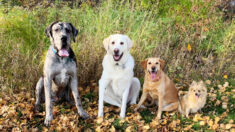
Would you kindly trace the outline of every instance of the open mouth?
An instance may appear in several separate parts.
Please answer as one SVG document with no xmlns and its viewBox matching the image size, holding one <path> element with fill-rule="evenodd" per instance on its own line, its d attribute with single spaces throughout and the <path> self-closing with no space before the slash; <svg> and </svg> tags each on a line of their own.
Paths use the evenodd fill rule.
<svg viewBox="0 0 235 132">
<path fill-rule="evenodd" d="M 117 61 L 118 61 L 122 58 L 123 54 L 123 53 L 120 55 L 113 55 L 114 60 Z"/>
<path fill-rule="evenodd" d="M 63 48 L 61 49 L 60 49 L 58 53 L 60 55 L 58 56 L 64 57 L 68 57 L 69 55 L 68 50 Z"/>
<path fill-rule="evenodd" d="M 150 76 L 153 81 L 156 77 L 157 73 L 157 71 L 150 71 L 152 72 L 149 71 Z"/>
<path fill-rule="evenodd" d="M 201 96 L 199 94 L 195 94 L 196 98 L 199 98 Z"/>
</svg>

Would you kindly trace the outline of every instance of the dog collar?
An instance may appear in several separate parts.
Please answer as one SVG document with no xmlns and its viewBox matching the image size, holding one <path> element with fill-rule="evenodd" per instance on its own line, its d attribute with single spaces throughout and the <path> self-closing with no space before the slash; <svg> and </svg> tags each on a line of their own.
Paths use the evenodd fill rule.
<svg viewBox="0 0 235 132">
<path fill-rule="evenodd" d="M 154 82 L 158 82 L 161 78 L 161 75 L 159 75 L 159 78 L 158 76 L 155 80 L 151 80 Z"/>
<path fill-rule="evenodd" d="M 52 47 L 51 48 L 53 52 L 53 53 L 57 55 L 57 51 Z"/>
<path fill-rule="evenodd" d="M 156 78 L 156 81 L 159 81 L 161 79 L 161 75 L 160 74 L 158 78 Z"/>
</svg>

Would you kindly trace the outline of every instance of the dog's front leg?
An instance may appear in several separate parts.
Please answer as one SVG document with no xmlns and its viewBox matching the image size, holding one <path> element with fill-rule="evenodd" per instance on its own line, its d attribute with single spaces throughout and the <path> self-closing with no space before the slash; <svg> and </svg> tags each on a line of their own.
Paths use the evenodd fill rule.
<svg viewBox="0 0 235 132">
<path fill-rule="evenodd" d="M 77 87 L 77 79 L 76 74 L 72 79 L 70 83 L 71 88 L 72 92 L 75 102 L 76 107 L 80 116 L 84 119 L 90 118 L 89 117 L 89 115 L 83 110 L 80 98 L 79 99 L 79 95 Z"/>
<path fill-rule="evenodd" d="M 122 102 L 121 107 L 120 118 L 123 119 L 125 118 L 125 114 L 126 110 L 127 101 L 129 93 L 129 91 L 131 84 L 129 83 L 130 81 L 125 82 L 127 83 L 121 82 L 123 83 L 120 83 L 119 87 L 121 88 L 119 89 L 124 89 L 124 91 L 122 97 Z"/>
<path fill-rule="evenodd" d="M 158 107 L 158 111 L 157 118 L 160 119 L 161 119 L 162 110 L 163 106 L 163 98 L 160 94 L 159 97 L 158 102 L 159 100 L 158 105 L 159 103 Z"/>
<path fill-rule="evenodd" d="M 99 102 L 98 113 L 98 117 L 103 117 L 104 114 L 103 113 L 104 99 L 104 95 L 105 89 L 108 85 L 109 84 L 109 80 L 107 79 L 103 79 L 102 77 L 99 81 Z"/>
<path fill-rule="evenodd" d="M 52 120 L 53 120 L 52 107 L 51 91 L 52 82 L 51 77 L 44 77 L 44 85 L 45 97 L 46 113 L 46 119 L 45 117 L 44 124 L 47 126 L 49 126 Z"/>
<path fill-rule="evenodd" d="M 143 93 L 137 106 L 134 110 L 135 111 L 137 111 L 144 102 L 146 100 L 147 96 L 148 95 L 146 91 L 143 91 Z"/>
</svg>

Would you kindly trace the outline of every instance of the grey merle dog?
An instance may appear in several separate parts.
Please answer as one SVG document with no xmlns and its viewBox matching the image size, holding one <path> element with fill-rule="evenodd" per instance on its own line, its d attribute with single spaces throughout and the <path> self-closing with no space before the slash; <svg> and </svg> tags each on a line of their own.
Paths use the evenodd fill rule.
<svg viewBox="0 0 235 132">
<path fill-rule="evenodd" d="M 89 115 L 83 110 L 79 96 L 77 86 L 78 82 L 77 81 L 77 65 L 75 56 L 73 51 L 70 46 L 71 40 L 75 41 L 75 37 L 77 36 L 78 32 L 76 28 L 70 23 L 60 22 L 53 22 L 46 30 L 47 37 L 50 37 L 51 45 L 48 50 L 45 61 L 43 71 L 43 77 L 40 78 L 36 86 L 36 97 L 35 110 L 40 111 L 41 107 L 39 102 L 45 98 L 46 117 L 43 123 L 47 126 L 49 126 L 53 118 L 52 109 L 52 103 L 57 102 L 60 97 L 71 103 L 70 96 L 70 90 L 72 92 L 78 112 L 83 119 L 89 118 Z"/>
</svg>

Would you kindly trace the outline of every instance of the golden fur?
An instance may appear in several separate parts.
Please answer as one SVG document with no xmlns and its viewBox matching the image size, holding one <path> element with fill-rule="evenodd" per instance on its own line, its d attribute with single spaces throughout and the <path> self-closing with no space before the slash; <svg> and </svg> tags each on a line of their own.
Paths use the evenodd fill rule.
<svg viewBox="0 0 235 132">
<path fill-rule="evenodd" d="M 196 82 L 194 80 L 190 86 L 189 91 L 187 94 L 180 98 L 179 108 L 179 112 L 187 117 L 191 113 L 195 113 L 203 108 L 206 102 L 207 92 L 207 90 L 203 82 L 204 81 Z"/>
<path fill-rule="evenodd" d="M 136 112 L 142 104 L 143 104 L 149 94 L 155 101 L 158 101 L 158 114 L 157 116 L 160 120 L 162 111 L 172 111 L 177 109 L 178 105 L 178 92 L 174 84 L 169 78 L 163 71 L 162 69 L 164 68 L 165 62 L 165 61 L 159 58 L 149 58 L 142 62 L 141 63 L 145 70 L 145 81 L 143 87 L 143 93 L 139 102 L 136 108 L 135 109 Z"/>
</svg>

